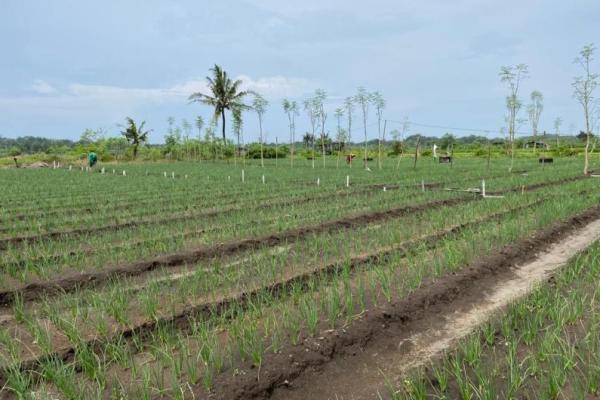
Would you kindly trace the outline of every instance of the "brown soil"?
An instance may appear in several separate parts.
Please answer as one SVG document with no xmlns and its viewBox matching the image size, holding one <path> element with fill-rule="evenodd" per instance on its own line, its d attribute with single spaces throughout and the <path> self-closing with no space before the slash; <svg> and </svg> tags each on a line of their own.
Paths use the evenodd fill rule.
<svg viewBox="0 0 600 400">
<path fill-rule="evenodd" d="M 81 273 L 50 281 L 43 281 L 31 282 L 21 287 L 6 291 L 0 292 L 0 305 L 7 305 L 12 303 L 17 292 L 21 294 L 25 300 L 35 299 L 54 291 L 62 293 L 75 290 L 82 287 L 95 286 L 105 282 L 110 278 L 140 275 L 160 268 L 178 266 L 197 262 L 217 256 L 234 254 L 257 247 L 272 247 L 313 234 L 344 229 L 390 218 L 395 218 L 428 209 L 454 205 L 473 200 L 473 197 L 459 197 L 451 199 L 434 201 L 413 206 L 408 206 L 337 219 L 318 224 L 305 226 L 278 233 L 232 241 L 211 246 L 205 246 L 195 249 L 159 256 L 153 259 L 109 267 L 99 271 Z"/>
<path fill-rule="evenodd" d="M 351 195 L 370 193 L 370 190 L 360 190 L 339 192 L 339 191 L 319 196 L 312 196 L 281 200 L 265 198 L 260 200 L 259 205 L 253 208 L 269 208 L 282 205 L 288 205 L 319 200 L 324 200 Z M 88 214 L 94 212 L 95 202 L 86 206 L 74 209 L 67 207 L 60 207 L 59 209 L 48 211 L 41 210 L 11 215 L 2 220 L 6 222 L 14 220 L 25 220 L 34 216 L 39 217 L 48 217 L 58 215 L 67 214 L 71 215 L 76 214 Z M 148 200 L 142 199 L 136 202 L 115 205 L 111 210 L 123 210 L 138 209 L 145 204 L 151 203 L 154 206 L 164 204 L 168 205 L 173 203 L 173 198 L 162 199 L 152 195 Z M 225 202 L 218 199 L 231 200 L 232 196 L 235 198 L 235 192 L 210 198 L 216 204 L 230 206 L 234 204 L 239 204 L 237 200 Z M 220 209 L 223 213 L 241 209 L 240 207 L 229 207 Z M 200 200 L 204 200 L 203 197 L 197 196 L 185 199 L 190 203 Z M 200 210 L 201 212 L 214 210 L 214 207 L 206 209 Z"/>
<path fill-rule="evenodd" d="M 145 260 L 127 264 L 111 266 L 99 271 L 77 273 L 53 280 L 30 282 L 22 286 L 10 290 L 0 291 L 0 306 L 11 305 L 18 293 L 25 300 L 33 300 L 49 294 L 71 292 L 81 288 L 97 286 L 113 278 L 135 276 L 143 274 L 157 269 L 185 265 L 219 256 L 235 254 L 258 247 L 271 247 L 283 244 L 290 240 L 297 240 L 312 234 L 327 232 L 346 229 L 392 218 L 396 218 L 430 209 L 456 205 L 481 199 L 482 197 L 469 195 L 396 208 L 372 212 L 336 219 L 313 225 L 309 225 L 267 235 L 242 239 L 159 256 L 149 260 Z M 542 183 L 510 189 L 500 193 L 523 190 L 528 191 L 587 178 L 583 176 L 577 176 L 556 181 Z"/>
<path fill-rule="evenodd" d="M 235 304 L 237 309 L 243 309 L 258 297 L 261 293 L 266 292 L 275 297 L 288 293 L 292 286 L 299 284 L 306 285 L 313 276 L 318 275 L 322 277 L 333 274 L 345 265 L 349 265 L 351 271 L 360 266 L 376 262 L 384 262 L 393 254 L 404 256 L 414 248 L 424 245 L 429 249 L 435 248 L 442 240 L 462 231 L 476 226 L 480 224 L 500 219 L 506 216 L 537 205 L 544 202 L 543 198 L 528 204 L 482 217 L 476 220 L 446 228 L 442 231 L 384 248 L 378 249 L 373 252 L 356 256 L 349 260 L 318 266 L 307 271 L 293 275 L 267 286 L 258 287 L 254 290 L 231 295 L 210 303 L 190 304 L 174 314 L 152 320 L 145 320 L 131 326 L 124 330 L 118 329 L 113 338 L 93 338 L 86 343 L 99 350 L 104 343 L 122 338 L 129 338 L 133 336 L 142 337 L 150 336 L 158 326 L 169 324 L 176 325 L 180 331 L 187 332 L 190 328 L 190 316 L 208 318 L 212 315 L 221 315 L 229 310 L 231 306 Z M 51 355 L 37 355 L 31 354 L 21 365 L 22 369 L 35 370 L 39 367 L 42 361 L 50 356 L 65 360 L 72 360 L 75 351 L 69 343 L 66 343 Z"/>
<path fill-rule="evenodd" d="M 42 241 L 52 239 L 74 237 L 138 227 L 139 226 L 157 225 L 199 218 L 213 217 L 230 213 L 234 211 L 268 209 L 281 206 L 298 205 L 316 201 L 326 200 L 341 197 L 345 197 L 370 193 L 373 189 L 348 192 L 337 192 L 319 196 L 305 197 L 297 199 L 279 201 L 267 203 L 259 204 L 253 207 L 247 207 L 233 206 L 222 208 L 211 208 L 202 210 L 198 212 L 194 212 L 171 216 L 164 218 L 138 219 L 145 215 L 139 215 L 137 220 L 116 224 L 110 224 L 98 227 L 82 228 L 77 228 L 69 230 L 57 231 L 34 235 L 28 235 L 5 238 L 0 238 L 0 250 L 5 249 L 10 245 L 15 245 Z M 13 228 L 7 227 L 1 227 L 0 232 L 9 232 Z M 152 211 L 153 215 L 158 211 Z"/>
<path fill-rule="evenodd" d="M 279 354 L 266 354 L 263 360 L 259 378 L 248 365 L 247 374 L 222 374 L 216 378 L 214 393 L 206 393 L 203 388 L 197 387 L 197 398 L 234 399 L 267 398 L 297 399 L 336 398 L 337 393 L 341 394 L 338 398 L 364 398 L 365 391 L 373 394 L 365 398 L 377 398 L 377 393 L 373 393 L 385 378 L 368 369 L 376 364 L 376 355 L 392 352 L 409 355 L 413 349 L 410 343 L 402 342 L 413 334 L 431 328 L 432 324 L 440 323 L 442 316 L 479 304 L 489 288 L 515 277 L 513 267 L 535 260 L 537 252 L 549 249 L 577 230 L 600 218 L 600 206 L 595 206 L 565 221 L 557 223 L 536 233 L 530 237 L 507 246 L 501 250 L 484 257 L 458 272 L 439 279 L 426 281 L 421 287 L 402 300 L 367 312 L 349 325 L 318 338 L 308 340 L 301 346 L 286 345 Z M 377 376 L 376 381 L 360 379 Z"/>
</svg>

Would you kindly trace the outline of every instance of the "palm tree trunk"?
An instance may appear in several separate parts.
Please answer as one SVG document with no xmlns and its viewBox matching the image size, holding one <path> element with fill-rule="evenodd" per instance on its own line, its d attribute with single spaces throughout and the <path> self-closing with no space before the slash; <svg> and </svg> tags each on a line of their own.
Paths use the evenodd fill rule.
<svg viewBox="0 0 600 400">
<path fill-rule="evenodd" d="M 223 146 L 225 146 L 226 141 L 226 137 L 225 130 L 226 132 L 225 122 L 226 124 L 225 116 L 225 112 L 224 108 L 221 112 L 222 122 L 222 130 Z"/>
</svg>

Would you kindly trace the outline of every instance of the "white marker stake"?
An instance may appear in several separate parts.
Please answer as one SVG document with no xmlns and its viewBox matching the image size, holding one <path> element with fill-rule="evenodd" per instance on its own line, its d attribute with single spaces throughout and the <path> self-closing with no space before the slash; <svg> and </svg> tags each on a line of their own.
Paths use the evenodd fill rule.
<svg viewBox="0 0 600 400">
<path fill-rule="evenodd" d="M 349 187 L 350 181 L 349 176 L 346 176 L 346 187 Z"/>
<path fill-rule="evenodd" d="M 72 165 L 69 166 L 69 171 L 73 170 L 72 169 Z"/>
<path fill-rule="evenodd" d="M 422 180 L 421 183 L 422 192 L 425 192 L 425 187 L 424 180 Z"/>
<path fill-rule="evenodd" d="M 53 161 L 53 169 L 56 169 L 56 161 Z"/>
<path fill-rule="evenodd" d="M 266 176 L 262 175 L 262 183 L 265 184 L 265 177 Z"/>
<path fill-rule="evenodd" d="M 485 197 L 486 197 L 486 193 L 485 180 L 482 180 L 482 196 Z"/>
<path fill-rule="evenodd" d="M 115 169 L 113 169 L 112 172 L 114 175 L 116 173 Z"/>
<path fill-rule="evenodd" d="M 101 174 L 105 174 L 105 169 L 104 166 L 101 170 Z"/>
<path fill-rule="evenodd" d="M 386 186 L 383 186 L 383 191 L 386 192 Z"/>
<path fill-rule="evenodd" d="M 175 174 L 176 173 L 172 172 L 172 178 L 175 179 Z"/>
<path fill-rule="evenodd" d="M 165 170 L 164 172 L 164 176 L 166 179 L 167 175 L 167 173 Z"/>
<path fill-rule="evenodd" d="M 242 171 L 241 177 L 242 179 L 242 183 L 246 182 L 245 181 L 245 173 L 243 169 Z"/>
<path fill-rule="evenodd" d="M 228 181 L 231 181 L 231 177 L 229 175 L 228 177 Z"/>
<path fill-rule="evenodd" d="M 57 168 L 60 168 L 60 162 L 57 163 Z"/>
<path fill-rule="evenodd" d="M 317 186 L 320 186 L 320 178 L 317 178 Z"/>
<path fill-rule="evenodd" d="M 123 176 L 126 176 L 126 172 L 127 171 L 123 170 Z"/>
</svg>

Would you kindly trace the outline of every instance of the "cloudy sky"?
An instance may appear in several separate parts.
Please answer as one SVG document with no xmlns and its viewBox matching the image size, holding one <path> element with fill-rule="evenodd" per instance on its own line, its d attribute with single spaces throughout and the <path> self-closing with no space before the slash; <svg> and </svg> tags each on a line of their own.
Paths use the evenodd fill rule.
<svg viewBox="0 0 600 400">
<path fill-rule="evenodd" d="M 198 104 L 188 104 L 187 98 L 193 91 L 204 90 L 204 79 L 215 62 L 244 81 L 246 87 L 262 93 L 270 102 L 265 124 L 269 140 L 287 138 L 286 120 L 280 105 L 283 96 L 302 101 L 320 87 L 328 93 L 328 131 L 335 132 L 334 109 L 359 86 L 380 91 L 387 102 L 385 118 L 398 122 L 406 116 L 414 123 L 410 131 L 426 134 L 469 134 L 467 130 L 426 127 L 419 124 L 498 131 L 503 124 L 505 88 L 498 79 L 499 66 L 528 63 L 531 75 L 521 88 L 524 102 L 534 88 L 543 92 L 546 101 L 540 128 L 550 131 L 557 115 L 564 120 L 563 131 L 581 128 L 582 112 L 572 97 L 571 80 L 579 73 L 572 61 L 582 46 L 594 41 L 600 46 L 600 0 L 412 0 L 310 0 L 294 1 L 268 0 L 102 0 L 1 0 L 0 27 L 0 136 L 11 137 L 26 135 L 77 139 L 85 128 L 104 128 L 115 136 L 126 115 L 145 121 L 153 129 L 152 142 L 163 142 L 168 117 L 193 121 L 198 114 L 208 120 L 212 111 Z M 245 138 L 256 138 L 257 122 L 254 114 L 245 115 Z M 302 113 L 297 122 L 298 132 L 309 130 L 308 118 Z M 600 53 L 593 67 L 600 72 Z M 399 124 L 389 123 L 390 130 Z"/>
</svg>

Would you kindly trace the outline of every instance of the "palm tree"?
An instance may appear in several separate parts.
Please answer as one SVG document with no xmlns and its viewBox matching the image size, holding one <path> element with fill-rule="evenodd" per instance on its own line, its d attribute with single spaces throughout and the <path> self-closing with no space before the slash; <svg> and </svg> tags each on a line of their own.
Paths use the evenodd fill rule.
<svg viewBox="0 0 600 400">
<path fill-rule="evenodd" d="M 199 102 L 214 107 L 214 115 L 215 121 L 220 115 L 222 122 L 222 130 L 223 144 L 225 145 L 226 141 L 225 110 L 235 111 L 237 109 L 242 110 L 251 108 L 242 102 L 244 97 L 250 93 L 249 91 L 240 91 L 239 88 L 242 83 L 241 80 L 232 81 L 221 67 L 215 64 L 210 70 L 214 76 L 206 78 L 208 87 L 212 93 L 212 96 L 197 92 L 190 95 L 189 100 L 192 102 Z"/>
<path fill-rule="evenodd" d="M 136 159 L 139 146 L 144 144 L 148 138 L 148 134 L 152 131 L 143 131 L 145 121 L 143 121 L 138 127 L 132 118 L 128 117 L 126 118 L 127 126 L 125 130 L 121 132 L 121 133 L 133 147 L 133 158 Z"/>
</svg>

